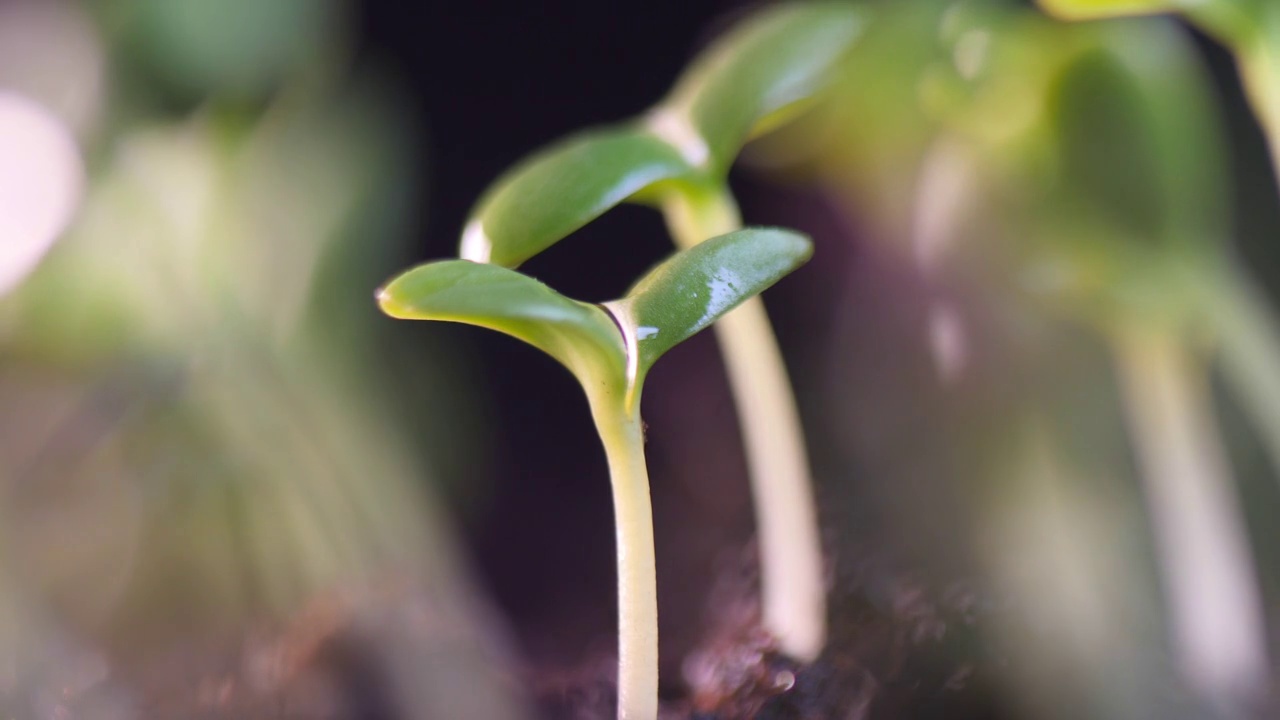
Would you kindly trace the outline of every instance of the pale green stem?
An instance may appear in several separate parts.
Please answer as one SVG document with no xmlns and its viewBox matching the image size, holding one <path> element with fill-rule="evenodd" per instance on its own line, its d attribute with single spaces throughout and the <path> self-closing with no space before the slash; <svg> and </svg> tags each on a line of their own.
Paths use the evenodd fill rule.
<svg viewBox="0 0 1280 720">
<path fill-rule="evenodd" d="M 1219 705 L 1238 706 L 1252 698 L 1265 681 L 1267 669 L 1263 615 L 1250 547 L 1227 463 L 1219 443 L 1205 371 L 1170 332 L 1131 330 L 1116 333 L 1114 349 L 1132 437 L 1144 485 L 1181 670 L 1190 685 Z"/>
<path fill-rule="evenodd" d="M 1280 472 L 1280 328 L 1260 289 L 1254 286 L 1241 273 L 1216 284 L 1216 293 L 1212 299 L 1214 310 L 1209 320 L 1211 327 L 1216 331 L 1225 379 L 1240 404 L 1250 416 L 1260 435 L 1275 470 Z"/>
<path fill-rule="evenodd" d="M 816 659 L 826 642 L 826 607 L 821 548 L 810 470 L 799 416 L 785 366 L 762 301 L 754 296 L 719 320 L 714 326 L 738 412 L 750 476 L 757 528 L 762 580 L 762 623 L 786 654 L 806 662 Z M 741 228 L 737 207 L 726 191 L 717 195 L 697 196 L 674 194 L 664 206 L 668 225 L 679 247 L 687 248 L 705 240 Z"/>
<path fill-rule="evenodd" d="M 649 483 L 644 451 L 643 427 L 636 402 L 628 412 L 620 398 L 600 392 L 591 396 L 592 413 L 606 451 L 611 479 L 615 515 L 618 593 L 619 655 L 618 686 L 618 719 L 623 720 L 656 720 L 658 705 L 658 615 L 656 585 L 656 565 Z"/>
</svg>

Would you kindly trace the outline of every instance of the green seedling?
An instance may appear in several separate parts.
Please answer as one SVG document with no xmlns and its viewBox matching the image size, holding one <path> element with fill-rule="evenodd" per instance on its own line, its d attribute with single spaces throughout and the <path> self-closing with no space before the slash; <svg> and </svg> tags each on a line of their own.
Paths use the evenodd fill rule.
<svg viewBox="0 0 1280 720">
<path fill-rule="evenodd" d="M 657 608 L 653 532 L 640 403 L 645 378 L 658 357 L 805 263 L 811 253 L 811 243 L 800 234 L 774 229 L 745 229 L 717 237 L 678 253 L 648 273 L 623 298 L 597 305 L 575 301 L 514 270 L 463 260 L 432 262 L 404 273 L 381 290 L 377 298 L 384 312 L 396 318 L 462 322 L 503 332 L 539 348 L 568 368 L 582 385 L 608 458 L 613 493 L 616 528 L 619 621 L 618 717 L 630 720 L 653 720 L 657 714 L 658 666 Z"/>
<path fill-rule="evenodd" d="M 1179 11 L 1233 51 L 1249 99 L 1269 142 L 1275 172 L 1280 173 L 1280 3 L 1268 0 L 1041 0 L 1044 9 L 1066 18 L 1081 19 Z M 1280 323 L 1255 284 L 1241 273 L 1230 273 L 1203 287 L 1200 296 L 1203 318 L 1214 325 L 1222 355 L 1223 368 L 1239 400 L 1261 430 L 1273 463 L 1280 470 Z M 1219 226 L 1211 237 L 1222 238 L 1226 236 Z M 1173 105 L 1167 109 L 1176 116 L 1183 110 Z"/>
<path fill-rule="evenodd" d="M 1090 19 L 1163 13 L 1180 13 L 1231 50 L 1234 56 L 1249 100 L 1267 137 L 1275 170 L 1280 173 L 1280 4 L 1272 0 L 1038 0 L 1046 11 L 1067 19 Z"/>
<path fill-rule="evenodd" d="M 810 104 L 864 27 L 863 11 L 845 4 L 783 5 L 758 14 L 729 33 L 696 60 L 663 101 L 634 120 L 572 136 L 528 158 L 498 180 L 478 202 L 464 230 L 460 248 L 461 258 L 514 268 L 622 202 L 639 203 L 661 209 L 677 245 L 686 248 L 741 227 L 738 210 L 727 186 L 727 172 L 745 141 L 774 128 Z M 784 652 L 806 661 L 816 658 L 825 642 L 826 609 L 820 546 L 809 468 L 798 415 L 785 368 L 763 305 L 753 297 L 716 326 L 743 430 L 757 516 L 763 587 L 763 622 Z"/>
<path fill-rule="evenodd" d="M 1215 702 L 1238 707 L 1262 686 L 1267 668 L 1259 594 L 1241 512 L 1213 418 L 1205 348 L 1217 349 L 1264 431 L 1280 409 L 1265 398 L 1274 391 L 1280 355 L 1261 347 L 1274 337 L 1274 327 L 1255 318 L 1262 305 L 1239 300 L 1248 282 L 1229 256 L 1222 140 L 1207 79 L 1188 37 L 1171 23 L 1128 23 L 1082 27 L 1047 26 L 1031 18 L 992 37 L 988 65 L 961 95 L 974 99 L 945 120 L 951 131 L 991 161 L 994 194 L 1006 199 L 1001 255 L 1012 259 L 1019 285 L 1054 311 L 1097 329 L 1110 342 L 1148 501 L 1181 669 L 1190 685 Z M 982 103 L 1013 76 L 1034 87 L 1037 112 L 1015 134 L 993 135 L 983 130 L 1004 115 L 1004 105 Z M 1254 334 L 1235 327 L 1252 319 Z M 1041 57 L 1037 68 L 1023 58 Z"/>
</svg>

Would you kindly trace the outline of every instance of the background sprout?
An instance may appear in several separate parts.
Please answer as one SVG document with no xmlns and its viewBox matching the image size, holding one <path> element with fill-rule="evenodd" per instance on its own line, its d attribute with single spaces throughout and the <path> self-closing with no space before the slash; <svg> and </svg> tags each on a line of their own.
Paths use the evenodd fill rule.
<svg viewBox="0 0 1280 720">
<path fill-rule="evenodd" d="M 1212 325 L 1222 358 L 1223 368 L 1235 394 L 1261 432 L 1274 466 L 1280 469 L 1280 334 L 1274 313 L 1251 278 L 1232 269 L 1223 257 L 1212 264 L 1220 273 L 1213 282 L 1201 283 L 1192 296 L 1203 321 Z M 1041 0 L 1045 9 L 1068 18 L 1106 17 L 1142 13 L 1180 11 L 1227 46 L 1234 52 L 1246 92 L 1265 134 L 1271 150 L 1273 170 L 1280 172 L 1280 4 L 1263 0 L 1219 0 L 1197 3 L 1174 0 L 1150 0 L 1146 2 L 1122 2 L 1111 0 Z M 1221 184 L 1193 182 L 1192 193 L 1205 192 L 1222 213 Z M 1221 218 L 1201 239 L 1226 237 Z M 1165 111 L 1181 117 L 1186 105 L 1170 103 Z M 1181 176 L 1194 178 L 1189 167 Z M 1202 200 L 1187 194 L 1188 200 Z"/>
<path fill-rule="evenodd" d="M 598 306 L 572 300 L 513 270 L 462 260 L 429 263 L 402 274 L 378 293 L 381 308 L 392 317 L 462 322 L 501 331 L 543 350 L 568 368 L 582 385 L 608 458 L 615 508 L 619 620 L 619 718 L 649 720 L 657 716 L 658 666 L 656 581 L 652 521 L 639 399 L 647 372 L 662 354 L 768 287 L 806 261 L 812 252 L 809 240 L 795 233 L 769 229 L 747 229 L 721 236 L 677 254 L 648 273 L 623 298 Z"/>
<path fill-rule="evenodd" d="M 1179 12 L 1230 49 L 1234 56 L 1248 97 L 1267 138 L 1275 170 L 1280 171 L 1280 4 L 1266 0 L 1040 0 L 1041 6 L 1048 12 L 1070 19 L 1088 19 L 1145 14 Z"/>
<path fill-rule="evenodd" d="M 1014 261 L 1015 284 L 1056 311 L 1089 326 L 1110 343 L 1153 527 L 1181 669 L 1191 685 L 1215 703 L 1234 707 L 1263 685 L 1267 667 L 1259 589 L 1239 503 L 1213 416 L 1204 348 L 1225 350 L 1227 369 L 1264 432 L 1274 420 L 1277 406 L 1264 406 L 1280 360 L 1265 347 L 1275 332 L 1257 317 L 1261 304 L 1241 299 L 1249 286 L 1222 243 L 1227 235 L 1221 137 L 1202 69 L 1194 62 L 1190 44 L 1169 24 L 1124 23 L 1120 26 L 1095 26 L 1062 35 L 1056 49 L 1046 50 L 1043 36 L 1033 32 L 1003 33 L 994 40 L 989 72 L 968 89 L 970 98 L 983 98 L 983 84 L 995 85 L 1014 73 L 1027 77 L 1028 64 L 1019 61 L 1031 43 L 1054 60 L 1041 65 L 1039 112 L 1017 133 L 995 138 L 983 131 L 1003 109 L 971 103 L 948 118 L 951 131 L 987 158 L 1002 158 L 988 178 L 1012 220 L 1001 250 Z M 1252 317 L 1257 327 L 1238 328 Z"/>
<path fill-rule="evenodd" d="M 620 203 L 635 202 L 661 208 L 676 243 L 684 249 L 742 226 L 737 207 L 727 188 L 727 171 L 744 142 L 779 125 L 811 101 L 864 28 L 864 12 L 845 4 L 783 5 L 760 13 L 733 30 L 699 57 L 663 101 L 633 121 L 576 135 L 530 157 L 498 180 L 477 204 L 462 234 L 460 257 L 514 268 Z M 763 587 L 763 622 L 784 652 L 808 662 L 816 658 L 825 641 L 826 614 L 820 544 L 803 435 L 785 367 L 762 303 L 751 298 L 716 326 L 742 426 L 757 516 Z"/>
</svg>

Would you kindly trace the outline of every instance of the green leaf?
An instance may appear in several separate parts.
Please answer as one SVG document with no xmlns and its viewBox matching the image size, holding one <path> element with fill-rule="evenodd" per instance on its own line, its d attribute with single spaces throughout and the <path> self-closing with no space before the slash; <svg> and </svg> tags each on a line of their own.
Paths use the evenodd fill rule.
<svg viewBox="0 0 1280 720">
<path fill-rule="evenodd" d="M 1102 29 L 1093 48 L 1082 52 L 1059 73 L 1047 99 L 1047 114 L 1057 146 L 1063 192 L 1086 201 L 1090 209 L 1147 250 L 1166 251 L 1179 244 L 1191 247 L 1209 246 L 1225 237 L 1227 220 L 1222 130 L 1213 113 L 1214 103 L 1207 74 L 1197 61 L 1197 50 L 1173 21 L 1163 22 L 1125 22 Z"/>
<path fill-rule="evenodd" d="M 633 375 L 637 384 L 657 359 L 671 348 L 703 329 L 747 299 L 760 293 L 806 262 L 812 254 L 812 245 L 808 238 L 798 233 L 779 229 L 749 228 L 713 238 L 676 254 L 652 270 L 633 287 L 623 299 L 606 304 L 634 348 Z"/>
<path fill-rule="evenodd" d="M 461 239 L 460 257 L 514 268 L 624 201 L 659 201 L 659 186 L 696 185 L 718 182 L 749 135 L 771 126 L 820 88 L 841 55 L 857 36 L 862 25 L 860 12 L 844 3 L 785 6 L 758 15 L 702 55 L 664 103 L 630 125 L 593 130 L 569 138 L 526 159 L 500 178 L 475 207 Z"/>
<path fill-rule="evenodd" d="M 1047 12 L 1062 18 L 1075 20 L 1092 19 L 1177 11 L 1179 4 L 1176 0 L 1039 0 L 1040 6 Z"/>
<path fill-rule="evenodd" d="M 496 330 L 520 339 L 546 352 L 568 368 L 583 382 L 599 380 L 602 374 L 621 379 L 624 373 L 625 348 L 614 323 L 600 307 L 569 299 L 539 282 L 520 273 L 497 266 L 462 260 L 452 260 L 424 264 L 401 274 L 378 292 L 378 302 L 384 312 L 394 318 L 459 322 Z"/>
<path fill-rule="evenodd" d="M 1074 30 L 1062 56 L 1041 82 L 1042 115 L 1016 169 L 1000 181 L 1005 187 L 1016 188 L 1029 202 L 1009 206 L 1006 243 L 1031 291 L 1095 322 L 1115 323 L 1117 317 L 1145 319 L 1186 317 L 1197 273 L 1187 269 L 1217 267 L 1229 226 L 1224 144 L 1210 82 L 1193 41 L 1173 18 L 1094 23 Z M 999 70 L 1012 77 L 1022 70 L 1013 63 Z"/>
<path fill-rule="evenodd" d="M 862 32 L 865 13 L 848 3 L 782 5 L 760 13 L 718 41 L 695 61 L 660 107 L 656 116 L 677 127 L 683 122 L 704 144 L 712 170 L 723 173 L 732 163 L 734 157 L 748 138 L 772 126 L 785 112 L 814 95 L 829 80 L 835 65 Z"/>
<path fill-rule="evenodd" d="M 1232 46 L 1234 51 L 1239 52 L 1239 44 L 1256 35 L 1260 27 L 1265 24 L 1265 13 L 1275 8 L 1274 0 L 1039 0 L 1039 4 L 1046 12 L 1068 20 L 1086 20 L 1162 13 L 1181 12 L 1203 30 Z"/>
<path fill-rule="evenodd" d="M 610 209 L 656 183 L 688 176 L 695 172 L 672 146 L 641 128 L 614 128 L 588 132 L 572 137 L 527 159 L 498 180 L 477 206 L 465 230 L 459 255 L 466 259 L 514 268 Z"/>
<path fill-rule="evenodd" d="M 1161 193 L 1160 164 L 1153 138 L 1146 131 L 1147 123 L 1140 93 L 1133 80 L 1113 58 L 1100 51 L 1081 58 L 1065 71 L 1052 96 L 1048 114 L 1056 132 L 1063 179 L 1069 190 L 1087 198 L 1089 205 L 1123 228 L 1129 236 L 1149 241 L 1166 234 L 1166 223 L 1170 215 L 1169 198 Z"/>
<path fill-rule="evenodd" d="M 331 32 L 340 16 L 338 3 L 326 0 L 127 0 L 115 2 L 114 15 L 120 18 L 125 35 L 124 49 L 136 51 L 149 64 L 148 69 L 198 98 L 212 93 L 256 97 L 290 77 L 331 44 Z"/>
</svg>

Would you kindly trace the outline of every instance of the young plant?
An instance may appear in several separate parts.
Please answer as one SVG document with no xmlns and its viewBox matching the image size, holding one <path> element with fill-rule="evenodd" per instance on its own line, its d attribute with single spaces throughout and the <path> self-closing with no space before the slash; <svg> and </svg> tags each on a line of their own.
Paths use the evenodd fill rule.
<svg viewBox="0 0 1280 720">
<path fill-rule="evenodd" d="M 706 239 L 741 228 L 738 210 L 727 184 L 728 169 L 744 142 L 779 125 L 812 101 L 863 28 L 863 11 L 845 4 L 778 5 L 746 21 L 699 57 L 662 102 L 632 121 L 575 135 L 531 156 L 498 180 L 478 202 L 462 234 L 460 257 L 514 268 L 622 202 L 633 202 L 660 208 L 679 248 L 691 248 Z M 808 462 L 797 410 L 784 365 L 763 305 L 753 297 L 716 326 L 742 428 L 756 511 L 761 559 L 763 623 L 785 653 L 807 662 L 816 658 L 825 643 L 826 608 L 820 544 Z"/>
<path fill-rule="evenodd" d="M 1206 33 L 1214 37 L 1233 53 L 1249 100 L 1267 137 L 1275 170 L 1280 173 L 1280 4 L 1272 0 L 1038 0 L 1046 11 L 1067 19 L 1089 19 L 1162 13 L 1180 13 Z"/>
<path fill-rule="evenodd" d="M 1025 27 L 1014 23 L 992 39 L 988 66 L 967 97 L 1002 97 L 992 90 L 1015 76 L 1034 89 L 1039 114 L 1028 117 L 1019 133 L 996 135 L 986 129 L 1008 115 L 1005 103 L 975 104 L 953 119 L 949 128 L 985 158 L 1002 158 L 991 195 L 1017 199 L 998 210 L 1008 228 L 1002 252 L 1014 260 L 1019 282 L 1052 310 L 1097 330 L 1110 344 L 1152 523 L 1180 666 L 1191 686 L 1218 704 L 1237 706 L 1263 686 L 1267 666 L 1259 588 L 1239 502 L 1213 417 L 1206 353 L 1217 339 L 1232 369 L 1231 323 L 1243 322 L 1233 303 L 1245 281 L 1222 241 L 1227 237 L 1224 155 L 1206 77 L 1188 40 L 1168 23 L 1043 29 L 1036 18 Z M 1280 355 L 1248 354 L 1255 375 L 1280 372 Z M 1032 74 L 1027 57 L 1039 57 L 1039 71 Z"/>
<path fill-rule="evenodd" d="M 543 350 L 570 370 L 582 386 L 608 459 L 613 493 L 616 529 L 619 621 L 618 717 L 628 720 L 653 720 L 657 714 L 658 669 L 657 608 L 653 532 L 640 403 L 645 376 L 660 356 L 803 264 L 811 255 L 811 243 L 800 234 L 774 229 L 744 229 L 715 238 L 676 254 L 651 271 L 620 299 L 596 305 L 575 301 L 520 273 L 494 265 L 455 260 L 430 263 L 408 271 L 380 290 L 377 298 L 383 311 L 396 318 L 461 322 L 501 331 Z"/>
<path fill-rule="evenodd" d="M 1086 19 L 1158 13 L 1179 12 L 1232 51 L 1249 101 L 1266 137 L 1272 157 L 1273 169 L 1280 178 L 1280 3 L 1273 0 L 1040 0 L 1040 5 L 1050 12 L 1069 19 Z M 1229 282 L 1217 283 L 1205 300 L 1205 315 L 1212 315 L 1221 346 L 1225 373 L 1242 404 L 1261 430 L 1274 466 L 1280 471 L 1280 323 L 1264 298 L 1265 293 L 1242 275 Z"/>
</svg>

